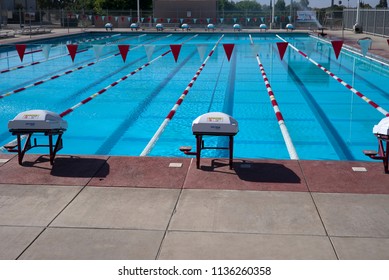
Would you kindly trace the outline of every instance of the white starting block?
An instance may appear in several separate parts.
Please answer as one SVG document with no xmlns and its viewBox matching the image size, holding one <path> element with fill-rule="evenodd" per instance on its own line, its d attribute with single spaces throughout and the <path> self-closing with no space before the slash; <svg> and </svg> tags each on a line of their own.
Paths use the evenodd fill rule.
<svg viewBox="0 0 389 280">
<path fill-rule="evenodd" d="M 373 159 L 378 160 L 382 160 L 384 165 L 384 169 L 385 173 L 389 173 L 388 167 L 389 149 L 389 117 L 387 117 L 383 119 L 376 125 L 374 125 L 373 130 L 373 134 L 377 137 L 378 143 L 378 151 L 369 150 L 365 150 L 363 151 L 366 156 L 368 156 Z"/>
<path fill-rule="evenodd" d="M 228 149 L 230 153 L 229 154 L 229 163 L 230 169 L 232 169 L 233 161 L 233 138 L 239 131 L 238 127 L 238 123 L 235 119 L 228 115 L 224 113 L 218 112 L 211 112 L 202 115 L 196 118 L 192 123 L 192 131 L 196 138 L 196 152 L 191 152 L 192 147 L 180 147 L 181 151 L 188 155 L 196 155 L 197 165 L 198 170 L 200 167 L 200 158 L 202 149 Z M 207 135 L 210 136 L 229 136 L 229 147 L 205 147 L 204 142 L 202 138 Z"/>
<path fill-rule="evenodd" d="M 22 165 L 22 161 L 24 156 L 27 151 L 35 147 L 49 147 L 50 157 L 50 163 L 53 164 L 56 153 L 63 147 L 62 138 L 62 134 L 67 128 L 67 122 L 61 118 L 58 114 L 44 110 L 31 110 L 20 113 L 13 119 L 8 122 L 8 126 L 9 130 L 12 134 L 17 136 L 17 144 L 9 144 L 4 147 L 10 152 L 17 152 L 18 156 L 19 164 Z M 36 139 L 34 139 L 34 143 L 31 145 L 31 138 L 34 133 L 42 133 L 49 138 L 49 143 L 44 145 L 38 145 Z M 23 147 L 22 146 L 22 136 L 28 136 Z M 57 135 L 57 139 L 55 145 L 53 144 L 53 135 Z"/>
</svg>

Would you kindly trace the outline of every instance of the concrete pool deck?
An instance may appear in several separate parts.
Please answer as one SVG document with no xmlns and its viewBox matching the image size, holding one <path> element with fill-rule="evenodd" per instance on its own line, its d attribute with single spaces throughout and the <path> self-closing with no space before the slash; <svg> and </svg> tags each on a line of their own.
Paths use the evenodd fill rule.
<svg viewBox="0 0 389 280">
<path fill-rule="evenodd" d="M 18 165 L 17 155 L 0 153 L 0 259 L 149 259 L 317 259 L 321 260 L 352 259 L 389 259 L 389 174 L 384 174 L 382 162 L 321 161 L 255 160 L 234 159 L 234 169 L 230 170 L 226 159 L 201 159 L 201 169 L 197 169 L 193 158 L 86 156 L 74 156 L 58 155 L 52 167 L 45 155 L 26 154 L 23 166 Z M 370 36 L 373 40 L 372 53 L 379 49 L 385 52 L 386 38 Z M 351 33 L 347 40 L 353 42 L 367 35 Z M 66 30 L 52 30 L 58 35 L 67 35 Z M 12 40 L 28 39 L 24 36 L 2 41 L 7 44 Z M 332 34 L 328 31 L 329 37 L 338 38 L 340 32 Z"/>
<path fill-rule="evenodd" d="M 202 159 L 201 169 L 196 169 L 196 160 L 189 158 L 82 156 L 57 156 L 54 165 L 50 166 L 47 156 L 28 154 L 22 166 L 18 165 L 17 156 L 0 155 L 0 259 L 241 259 L 316 259 L 325 260 L 348 259 L 389 259 L 389 174 L 384 174 L 381 162 L 259 160 L 234 159 L 234 169 L 230 171 L 227 159 Z"/>
</svg>

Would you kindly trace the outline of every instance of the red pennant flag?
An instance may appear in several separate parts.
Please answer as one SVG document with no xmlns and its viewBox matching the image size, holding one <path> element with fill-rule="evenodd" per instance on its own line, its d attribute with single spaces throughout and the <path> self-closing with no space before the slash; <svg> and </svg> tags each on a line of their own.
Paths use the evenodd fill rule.
<svg viewBox="0 0 389 280">
<path fill-rule="evenodd" d="M 288 46 L 288 42 L 277 42 L 277 46 L 281 60 L 283 59 L 285 53 Z"/>
<path fill-rule="evenodd" d="M 26 45 L 22 44 L 18 44 L 17 46 L 16 44 L 16 49 L 19 55 L 21 61 L 23 61 L 23 58 L 25 53 L 26 47 Z"/>
<path fill-rule="evenodd" d="M 333 41 L 331 42 L 336 56 L 337 59 L 341 51 L 343 45 L 343 41 Z"/>
<path fill-rule="evenodd" d="M 77 51 L 78 45 L 74 44 L 69 44 L 68 46 L 67 44 L 67 48 L 73 62 L 74 62 L 74 59 Z"/>
<path fill-rule="evenodd" d="M 223 44 L 224 49 L 227 57 L 228 59 L 229 62 L 234 48 L 234 44 Z"/>
<path fill-rule="evenodd" d="M 128 45 L 118 45 L 119 50 L 122 57 L 124 63 L 126 60 L 126 59 L 130 46 Z"/>
<path fill-rule="evenodd" d="M 389 46 L 389 39 L 387 39 L 387 42 Z"/>
<path fill-rule="evenodd" d="M 178 59 L 178 58 L 181 48 L 182 45 L 170 45 L 171 50 L 175 60 L 176 63 Z"/>
</svg>

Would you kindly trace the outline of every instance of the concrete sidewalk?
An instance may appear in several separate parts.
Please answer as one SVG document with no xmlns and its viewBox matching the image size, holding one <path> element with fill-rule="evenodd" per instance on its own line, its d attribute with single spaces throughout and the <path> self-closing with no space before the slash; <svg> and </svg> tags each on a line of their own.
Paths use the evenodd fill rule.
<svg viewBox="0 0 389 280">
<path fill-rule="evenodd" d="M 23 166 L 19 166 L 16 157 L 1 158 L 0 177 L 0 259 L 204 259 L 389 259 L 389 195 L 388 174 L 383 173 L 382 162 L 290 161 L 234 160 L 234 170 L 229 170 L 227 159 L 203 159 L 201 169 L 196 169 L 194 160 L 187 158 L 90 157 L 59 156 L 52 168 L 45 156 L 27 155 Z M 366 172 L 354 172 L 352 167 L 366 168 Z"/>
</svg>

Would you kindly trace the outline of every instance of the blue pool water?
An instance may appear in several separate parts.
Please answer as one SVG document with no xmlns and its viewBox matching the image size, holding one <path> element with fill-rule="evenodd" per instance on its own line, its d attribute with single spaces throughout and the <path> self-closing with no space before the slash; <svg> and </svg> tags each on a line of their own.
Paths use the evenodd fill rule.
<svg viewBox="0 0 389 280">
<path fill-rule="evenodd" d="M 24 87 L 28 89 L 0 98 L 0 146 L 15 139 L 8 131 L 7 123 L 20 112 L 33 109 L 43 109 L 60 113 L 125 76 L 154 59 L 152 63 L 64 117 L 70 128 L 65 132 L 63 154 L 123 155 L 139 156 L 166 117 L 222 34 L 142 34 L 138 33 L 120 34 L 92 33 L 88 35 L 70 37 L 47 41 L 28 43 L 26 52 L 42 49 L 42 45 L 51 44 L 50 56 L 47 60 L 42 51 L 25 54 L 22 64 L 14 46 L 0 49 L 0 70 L 11 69 L 12 71 L 0 74 L 0 96 Z M 276 44 L 282 41 L 272 34 L 257 34 L 251 35 L 276 97 L 291 138 L 300 159 L 369 160 L 361 151 L 365 149 L 376 149 L 376 139 L 372 133 L 372 127 L 385 116 L 314 65 L 289 46 L 281 62 Z M 207 112 L 220 111 L 232 116 L 239 122 L 239 132 L 235 138 L 234 158 L 259 158 L 288 159 L 289 155 L 270 101 L 248 34 L 236 34 L 225 34 L 175 115 L 159 138 L 149 155 L 182 157 L 179 146 L 195 146 L 195 139 L 191 130 L 192 121 L 198 116 Z M 304 34 L 285 34 L 281 36 L 385 109 L 389 110 L 389 67 L 362 57 L 344 49 L 337 60 L 331 45 Z M 183 44 L 177 63 L 171 54 L 159 56 L 170 49 L 169 44 Z M 65 46 L 70 43 L 78 43 L 78 52 L 73 63 Z M 226 145 L 225 138 L 206 138 L 206 146 Z M 125 63 L 119 54 L 117 45 L 131 45 Z M 229 62 L 226 57 L 223 46 L 228 43 L 236 44 Z M 221 150 L 205 150 L 204 156 L 214 157 L 225 156 Z M 104 45 L 101 55 L 97 61 L 94 45 Z M 92 63 L 97 63 L 65 75 L 64 72 Z M 28 65 L 37 61 L 41 63 L 14 70 L 17 65 Z M 28 86 L 41 80 L 49 80 L 37 86 Z M 202 58 L 198 50 L 199 46 L 206 51 Z M 56 75 L 61 75 L 56 79 L 48 79 Z M 153 53 L 145 51 L 153 48 Z"/>
</svg>

